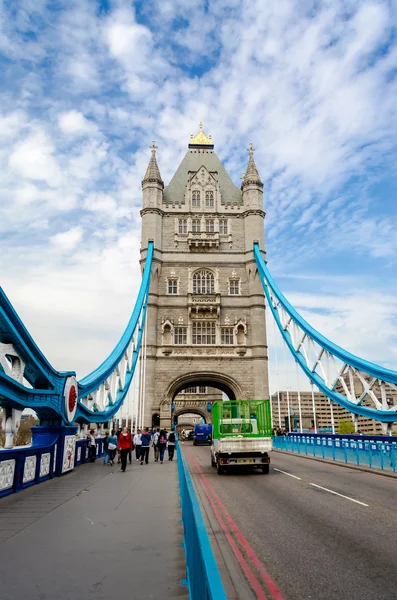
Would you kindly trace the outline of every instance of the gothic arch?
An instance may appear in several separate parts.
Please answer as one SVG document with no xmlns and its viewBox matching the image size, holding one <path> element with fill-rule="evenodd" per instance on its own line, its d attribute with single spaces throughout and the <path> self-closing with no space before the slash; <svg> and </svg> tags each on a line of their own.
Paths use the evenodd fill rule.
<svg viewBox="0 0 397 600">
<path fill-rule="evenodd" d="M 182 375 L 173 380 L 164 393 L 162 404 L 166 403 L 171 404 L 176 395 L 186 388 L 199 385 L 205 385 L 219 389 L 227 394 L 230 399 L 244 399 L 245 395 L 239 384 L 230 376 L 219 373 L 209 371 L 207 372 L 194 372 Z"/>
<path fill-rule="evenodd" d="M 178 419 L 181 415 L 186 414 L 194 414 L 198 415 L 204 419 L 206 423 L 210 423 L 211 419 L 210 415 L 204 408 L 202 409 L 198 407 L 185 407 L 178 410 L 177 409 L 173 415 L 173 419 Z"/>
</svg>

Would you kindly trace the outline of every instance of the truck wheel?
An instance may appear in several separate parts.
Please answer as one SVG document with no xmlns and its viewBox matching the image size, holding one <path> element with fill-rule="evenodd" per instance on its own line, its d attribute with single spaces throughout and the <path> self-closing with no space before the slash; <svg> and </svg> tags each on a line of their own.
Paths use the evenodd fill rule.
<svg viewBox="0 0 397 600">
<path fill-rule="evenodd" d="M 217 465 L 216 460 L 215 462 L 213 458 L 211 454 L 211 465 L 212 467 L 216 467 Z"/>
<path fill-rule="evenodd" d="M 219 475 L 224 474 L 225 470 L 223 466 L 220 465 L 219 460 L 216 465 L 217 467 L 217 472 Z"/>
<path fill-rule="evenodd" d="M 265 464 L 261 466 L 262 470 L 262 473 L 265 474 L 269 474 L 269 470 L 270 466 L 269 464 Z"/>
</svg>

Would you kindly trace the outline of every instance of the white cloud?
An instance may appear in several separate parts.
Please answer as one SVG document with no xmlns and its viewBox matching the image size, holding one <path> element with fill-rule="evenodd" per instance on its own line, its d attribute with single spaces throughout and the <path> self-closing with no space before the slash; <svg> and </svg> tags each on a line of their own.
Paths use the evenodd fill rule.
<svg viewBox="0 0 397 600">
<path fill-rule="evenodd" d="M 94 134 L 99 130 L 96 124 L 86 119 L 84 115 L 80 112 L 76 110 L 70 110 L 70 111 L 60 114 L 58 118 L 58 123 L 60 128 L 64 133 L 73 135 L 74 134 Z"/>
<path fill-rule="evenodd" d="M 51 241 L 56 248 L 63 252 L 74 250 L 77 245 L 79 244 L 82 239 L 83 235 L 83 230 L 81 226 L 76 226 L 64 232 L 58 233 L 51 237 Z"/>
<path fill-rule="evenodd" d="M 62 182 L 62 173 L 56 158 L 53 155 L 54 151 L 54 147 L 49 137 L 42 131 L 38 130 L 32 133 L 22 141 L 16 144 L 9 158 L 9 166 L 13 169 L 20 175 L 29 179 L 39 181 L 44 181 L 51 187 L 56 187 Z"/>
</svg>

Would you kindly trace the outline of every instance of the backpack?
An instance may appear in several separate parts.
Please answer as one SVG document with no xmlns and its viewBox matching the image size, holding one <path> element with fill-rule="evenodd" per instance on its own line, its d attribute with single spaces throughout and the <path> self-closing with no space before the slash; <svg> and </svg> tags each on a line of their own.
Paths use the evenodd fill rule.
<svg viewBox="0 0 397 600">
<path fill-rule="evenodd" d="M 172 431 L 169 436 L 168 441 L 172 443 L 175 443 L 175 435 Z"/>
<path fill-rule="evenodd" d="M 167 441 L 165 437 L 163 436 L 161 436 L 159 442 L 161 444 L 166 444 Z"/>
</svg>

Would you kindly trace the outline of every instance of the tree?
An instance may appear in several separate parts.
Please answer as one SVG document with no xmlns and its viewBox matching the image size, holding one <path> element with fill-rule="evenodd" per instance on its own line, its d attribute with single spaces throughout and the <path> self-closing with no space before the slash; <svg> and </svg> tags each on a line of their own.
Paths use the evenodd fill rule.
<svg viewBox="0 0 397 600">
<path fill-rule="evenodd" d="M 347 421 L 340 421 L 338 426 L 337 433 L 342 434 L 350 434 L 355 433 L 355 428 L 353 422 L 349 421 L 345 420 Z"/>
</svg>

